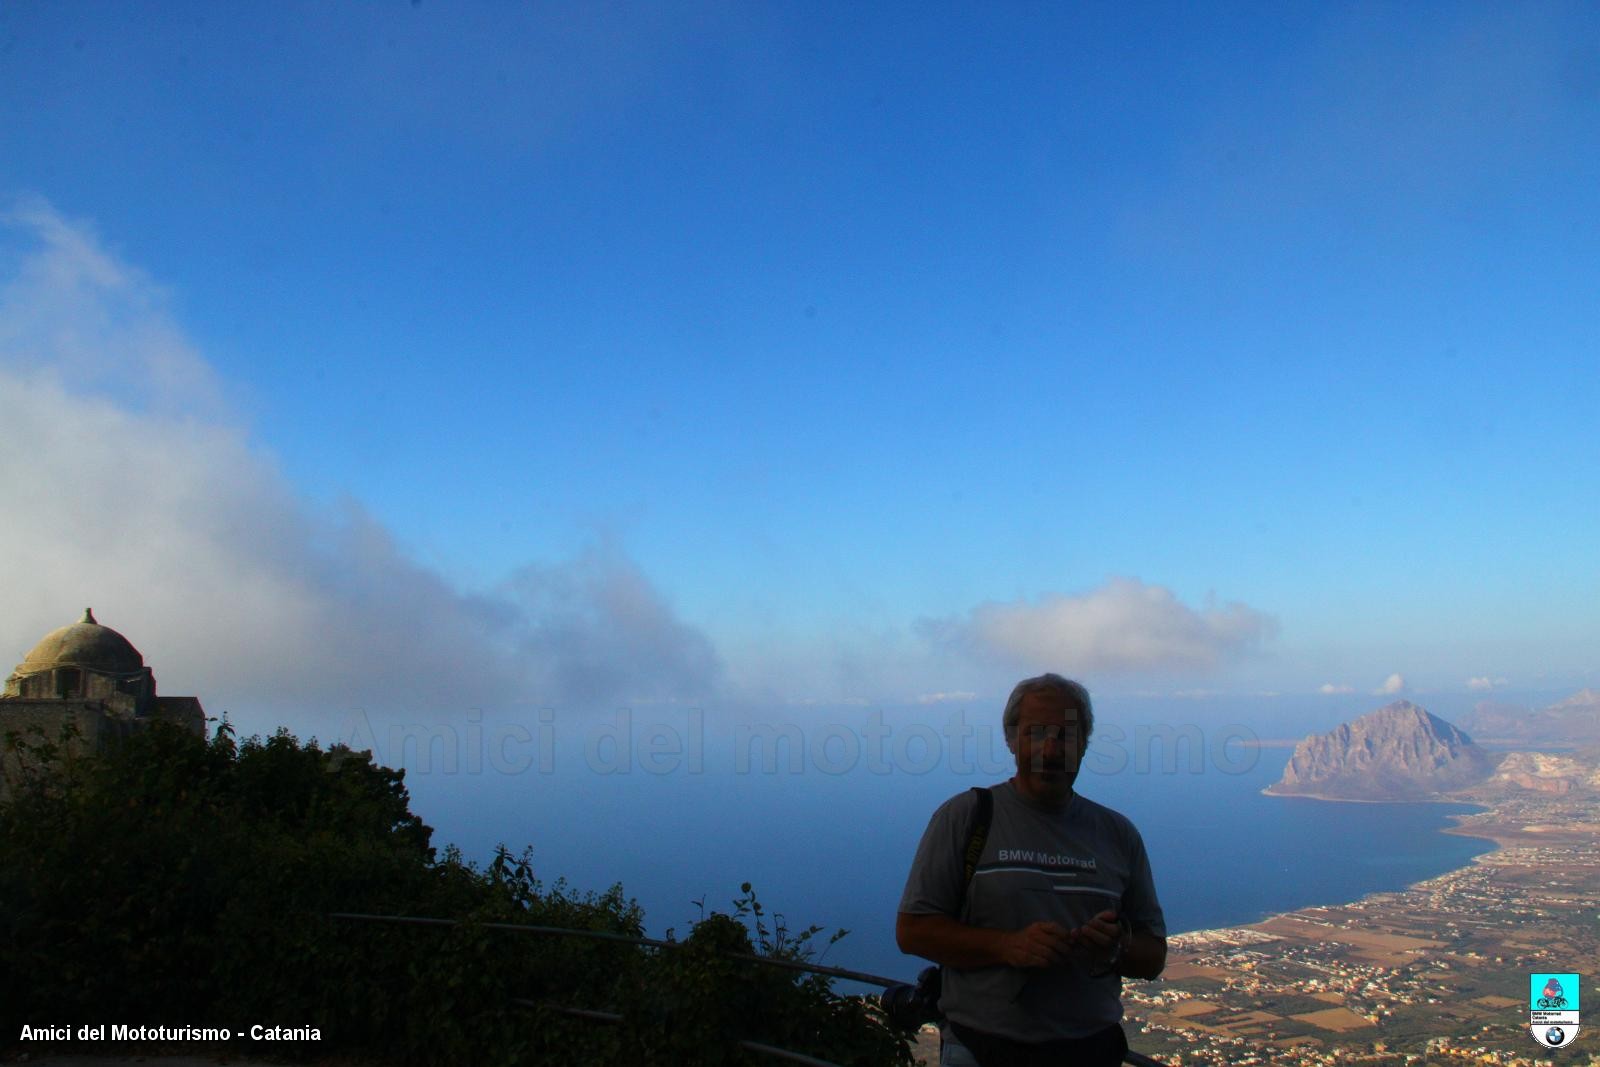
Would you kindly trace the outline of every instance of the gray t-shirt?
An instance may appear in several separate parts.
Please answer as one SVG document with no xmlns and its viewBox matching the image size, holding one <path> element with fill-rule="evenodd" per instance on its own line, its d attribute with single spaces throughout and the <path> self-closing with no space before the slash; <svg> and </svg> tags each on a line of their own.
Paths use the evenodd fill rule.
<svg viewBox="0 0 1600 1067">
<path fill-rule="evenodd" d="M 1043 809 L 1025 800 L 1009 781 L 993 788 L 993 816 L 984 849 L 970 884 L 963 895 L 963 855 L 977 800 L 970 790 L 948 800 L 933 815 L 919 845 L 898 910 L 908 915 L 945 914 L 973 926 L 1015 931 L 1037 921 L 1052 921 L 1073 930 L 1101 911 L 1112 910 L 1137 929 L 1165 937 L 1165 925 L 1142 838 L 1127 817 L 1073 793 L 1065 809 Z M 1030 1043 L 1085 1036 L 1121 1021 L 1120 977 L 1113 973 L 1091 978 L 1093 962 L 1077 957 L 1069 965 L 1038 970 L 995 967 L 962 970 L 945 967 L 941 1008 L 948 1018 L 975 1029 Z"/>
</svg>

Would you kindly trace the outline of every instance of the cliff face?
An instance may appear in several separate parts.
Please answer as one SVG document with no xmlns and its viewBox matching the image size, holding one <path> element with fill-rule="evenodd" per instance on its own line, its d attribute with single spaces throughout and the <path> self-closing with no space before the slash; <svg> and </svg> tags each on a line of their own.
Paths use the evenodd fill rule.
<svg viewBox="0 0 1600 1067">
<path fill-rule="evenodd" d="M 1268 788 L 1269 794 L 1312 794 L 1326 797 L 1368 800 L 1416 799 L 1440 791 L 1465 787 L 1483 780 L 1493 772 L 1498 759 L 1482 750 L 1463 732 L 1409 701 L 1397 701 L 1326 733 L 1305 738 L 1297 746 L 1281 780 Z"/>
</svg>

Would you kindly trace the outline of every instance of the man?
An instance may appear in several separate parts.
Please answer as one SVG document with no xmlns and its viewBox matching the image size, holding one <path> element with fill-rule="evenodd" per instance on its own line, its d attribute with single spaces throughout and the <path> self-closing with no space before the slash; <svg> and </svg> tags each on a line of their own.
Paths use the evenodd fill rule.
<svg viewBox="0 0 1600 1067">
<path fill-rule="evenodd" d="M 899 907 L 895 931 L 900 949 L 944 965 L 940 1007 L 946 1018 L 941 1063 L 953 1067 L 1010 1067 L 1023 1064 L 1115 1066 L 1127 1048 L 1121 1025 L 1120 977 L 1156 978 L 1166 963 L 1165 926 L 1142 839 L 1128 818 L 1078 795 L 1073 788 L 1094 722 L 1089 694 L 1081 685 L 1051 673 L 1019 682 L 1006 703 L 1002 728 L 1016 760 L 1016 776 L 991 790 L 993 815 L 969 884 L 963 857 L 972 835 L 980 800 L 972 790 L 950 799 L 936 811 L 921 841 Z"/>
</svg>

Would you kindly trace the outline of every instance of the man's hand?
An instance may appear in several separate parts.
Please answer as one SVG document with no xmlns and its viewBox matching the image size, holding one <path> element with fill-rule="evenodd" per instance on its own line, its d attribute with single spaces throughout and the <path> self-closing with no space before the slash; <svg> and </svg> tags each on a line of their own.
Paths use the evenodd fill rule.
<svg viewBox="0 0 1600 1067">
<path fill-rule="evenodd" d="M 1075 942 L 1083 946 L 1097 967 L 1109 965 L 1120 953 L 1123 931 L 1115 911 L 1107 910 L 1096 915 L 1083 925 L 1071 932 Z"/>
<path fill-rule="evenodd" d="M 1079 955 L 1075 966 L 1099 969 L 1109 962 L 1112 947 L 1123 934 L 1115 913 L 1107 910 L 1073 931 L 1051 922 L 1037 922 L 1020 930 L 1009 931 L 965 925 L 940 914 L 898 914 L 896 926 L 897 942 L 902 951 L 948 966 L 965 969 L 999 966 L 1032 969 L 1069 965 L 1074 951 Z M 1126 977 L 1153 978 L 1160 974 L 1166 957 L 1166 940 L 1144 931 L 1134 931 L 1124 945 L 1116 970 Z"/>
<path fill-rule="evenodd" d="M 1098 914 L 1071 933 L 1077 943 L 1089 952 L 1096 970 L 1113 967 L 1117 973 L 1125 977 L 1152 979 L 1158 977 L 1164 968 L 1167 951 L 1165 938 L 1142 930 L 1124 929 L 1119 923 L 1115 912 L 1108 910 Z"/>
<path fill-rule="evenodd" d="M 933 914 L 918 915 L 901 913 L 897 917 L 896 930 L 897 942 L 902 951 L 948 966 L 966 969 L 1000 966 L 1034 969 L 1066 964 L 1074 943 L 1073 933 L 1058 924 L 1040 921 L 1020 930 L 1004 930 L 964 925 L 945 915 Z"/>
<path fill-rule="evenodd" d="M 1001 947 L 1001 956 L 1006 965 L 1019 968 L 1042 968 L 1065 964 L 1076 941 L 1076 934 L 1053 922 L 1040 921 L 1005 935 Z"/>
</svg>

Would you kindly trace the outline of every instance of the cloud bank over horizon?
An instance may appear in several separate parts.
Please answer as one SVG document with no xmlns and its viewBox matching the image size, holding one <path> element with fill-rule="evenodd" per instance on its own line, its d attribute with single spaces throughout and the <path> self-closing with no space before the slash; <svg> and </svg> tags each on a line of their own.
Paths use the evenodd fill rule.
<svg viewBox="0 0 1600 1067">
<path fill-rule="evenodd" d="M 910 622 L 895 632 L 819 635 L 758 655 L 759 634 L 732 664 L 700 627 L 679 615 L 657 581 L 604 536 L 569 559 L 529 561 L 488 589 L 467 592 L 418 560 L 354 496 L 321 508 L 299 492 L 225 399 L 224 383 L 174 319 L 162 286 L 106 250 L 90 228 L 33 199 L 4 215 L 0 246 L 0 402 L 10 415 L 0 425 L 0 482 L 9 515 L 0 539 L 0 567 L 10 607 L 0 620 L 0 654 L 20 658 L 44 632 L 74 620 L 86 605 L 141 647 L 166 693 L 198 693 L 214 713 L 242 704 L 327 713 L 390 708 L 446 713 L 508 703 L 591 710 L 654 702 L 889 699 L 926 705 L 968 700 L 1024 667 L 1096 675 L 1212 673 L 1249 655 L 1277 631 L 1273 618 L 1239 602 L 1189 607 L 1165 587 L 1124 576 L 1078 594 L 984 603 L 950 618 Z"/>
</svg>

